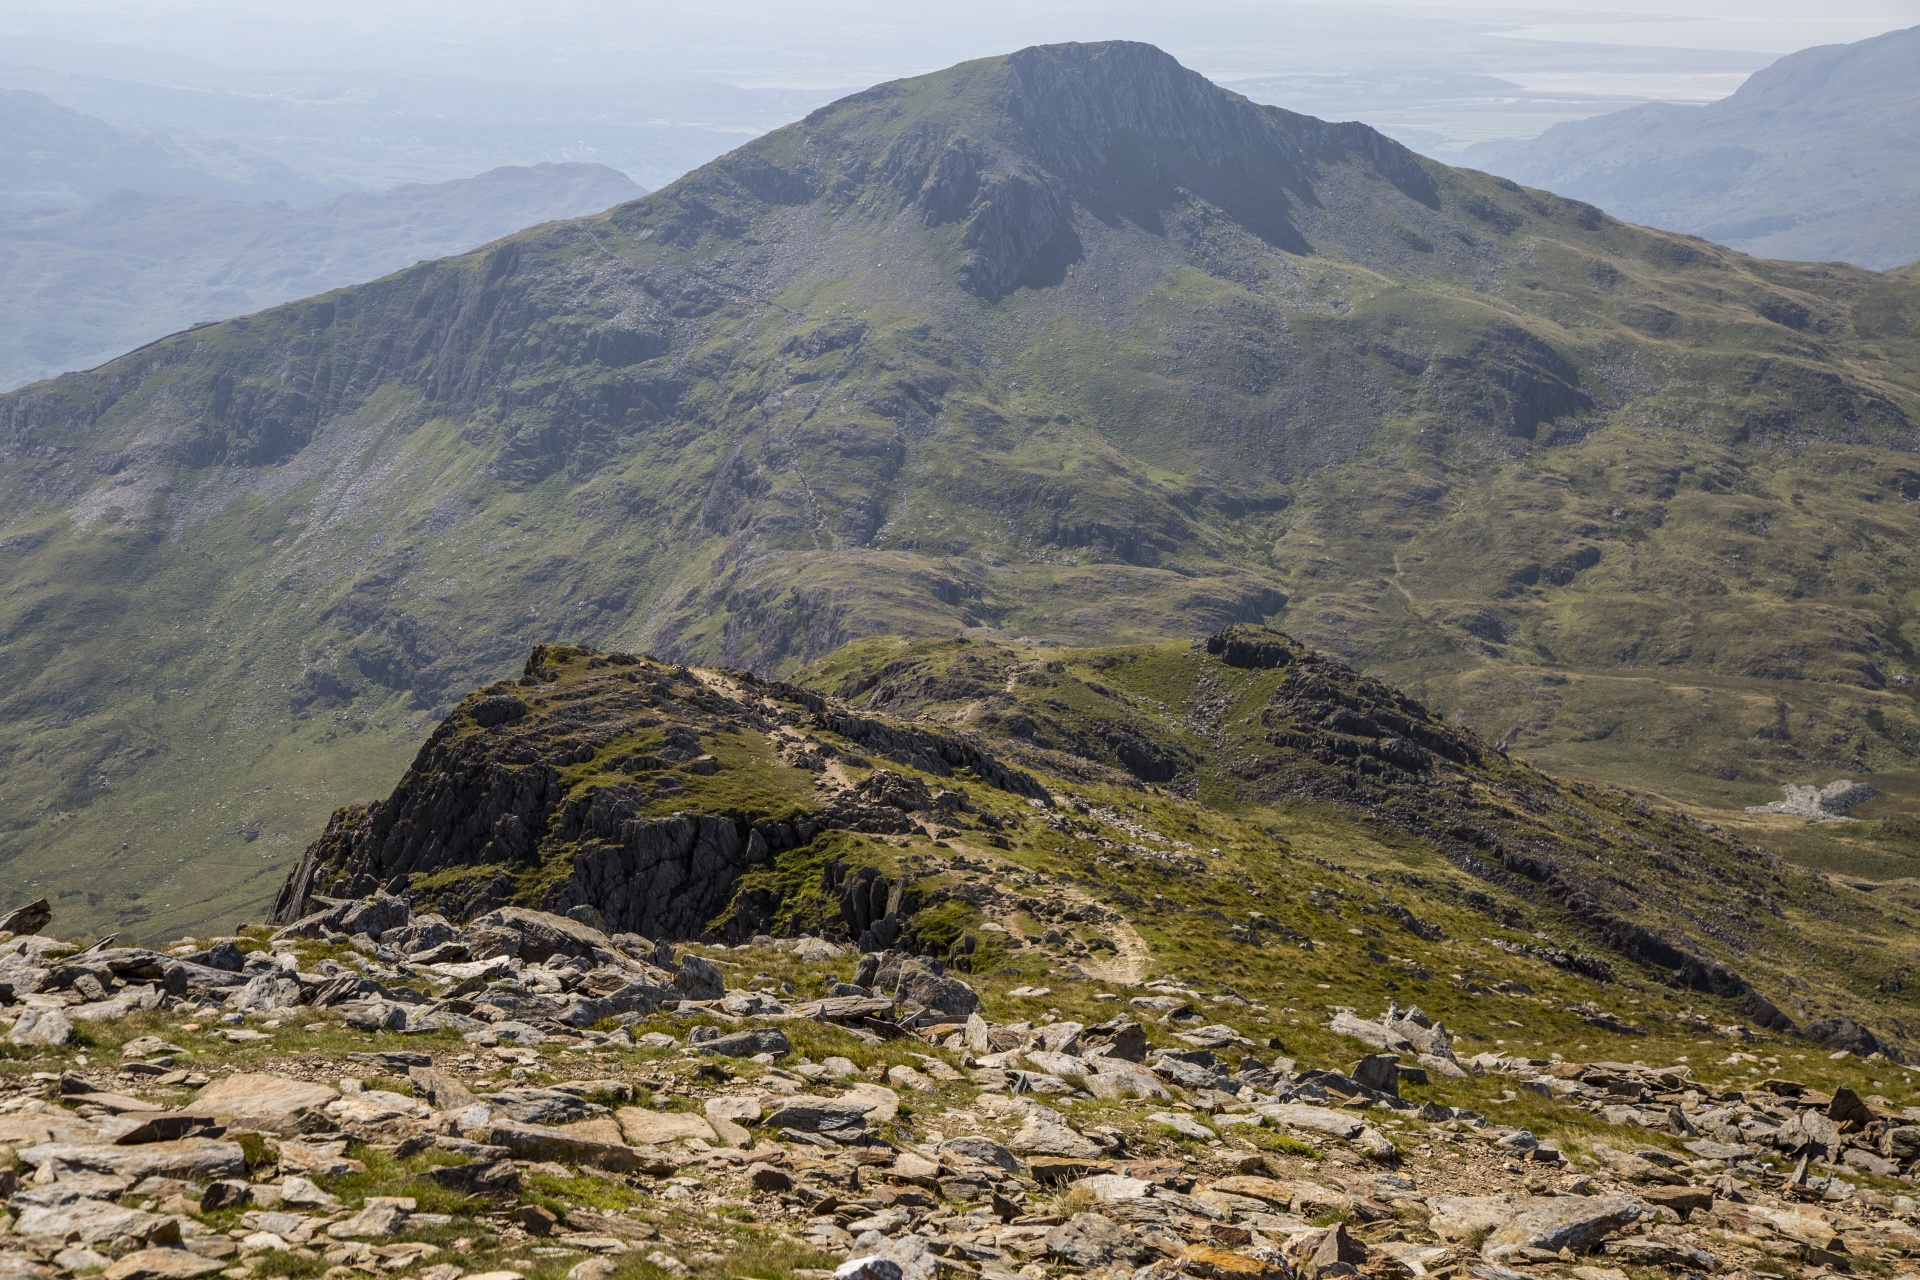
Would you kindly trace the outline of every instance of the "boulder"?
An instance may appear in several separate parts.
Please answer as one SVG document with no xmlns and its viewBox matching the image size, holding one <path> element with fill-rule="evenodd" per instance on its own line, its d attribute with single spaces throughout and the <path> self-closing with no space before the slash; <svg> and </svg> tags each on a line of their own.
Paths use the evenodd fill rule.
<svg viewBox="0 0 1920 1280">
<path fill-rule="evenodd" d="M 405 899 L 384 894 L 350 904 L 340 915 L 336 926 L 339 931 L 350 935 L 365 934 L 378 940 L 388 931 L 404 928 L 411 921 L 411 907 Z"/>
<path fill-rule="evenodd" d="M 518 1196 L 521 1189 L 519 1168 L 510 1160 L 472 1161 L 465 1164 L 435 1167 L 427 1171 L 427 1176 L 440 1185 L 461 1194 L 495 1196 Z"/>
<path fill-rule="evenodd" d="M 1358 1135 L 1366 1126 L 1354 1113 L 1295 1103 L 1277 1103 L 1254 1106 L 1254 1111 L 1281 1125 L 1301 1131 L 1320 1133 L 1343 1139 L 1350 1139 Z"/>
<path fill-rule="evenodd" d="M 466 1086 L 449 1074 L 431 1066 L 409 1066 L 407 1074 L 417 1097 L 425 1098 L 436 1110 L 455 1111 L 472 1105 L 478 1100 Z"/>
<path fill-rule="evenodd" d="M 567 1025 L 589 1029 L 604 1020 L 630 1014 L 651 1012 L 670 997 L 677 998 L 679 994 L 671 989 L 644 982 L 634 982 L 621 989 L 603 996 L 580 997 L 558 1016 L 557 1020 Z"/>
<path fill-rule="evenodd" d="M 1069 1265 L 1082 1268 L 1104 1267 L 1120 1260 L 1133 1261 L 1148 1252 L 1132 1233 L 1105 1216 L 1083 1212 L 1056 1226 L 1041 1241 L 1046 1255 Z"/>
<path fill-rule="evenodd" d="M 1750 1217 L 1761 1219 L 1780 1233 L 1815 1249 L 1830 1250 L 1835 1248 L 1839 1238 L 1831 1221 L 1815 1210 L 1801 1206 L 1772 1206 L 1756 1204 L 1742 1207 Z"/>
<path fill-rule="evenodd" d="M 1429 1201 L 1430 1224 L 1437 1233 L 1449 1239 L 1463 1239 L 1486 1232 L 1481 1252 L 1491 1262 L 1528 1261 L 1538 1253 L 1557 1254 L 1563 1247 L 1577 1254 L 1590 1251 L 1609 1236 L 1652 1212 L 1645 1202 L 1631 1195 L 1543 1197 L 1527 1196 L 1436 1197 Z"/>
<path fill-rule="evenodd" d="M 1188 1248 L 1182 1266 L 1185 1273 L 1200 1280 L 1297 1280 L 1298 1273 L 1278 1259 L 1251 1256 L 1245 1253 L 1204 1245 L 1195 1245 Z"/>
<path fill-rule="evenodd" d="M 1191 1116 L 1184 1113 L 1163 1111 L 1149 1114 L 1146 1118 L 1149 1122 L 1165 1126 L 1184 1136 L 1209 1141 L 1218 1136 L 1214 1131 L 1201 1124 Z"/>
<path fill-rule="evenodd" d="M 914 1003 L 938 1013 L 963 1018 L 981 1008 L 979 996 L 962 981 L 949 975 L 935 971 L 922 960 L 902 964 L 896 994 L 901 1001 Z"/>
<path fill-rule="evenodd" d="M 1044 1050 L 1034 1050 L 1025 1054 L 1026 1061 L 1038 1071 L 1068 1080 L 1079 1079 L 1088 1073 L 1090 1066 L 1087 1061 L 1075 1055 Z"/>
<path fill-rule="evenodd" d="M 344 1220 L 326 1226 L 326 1235 L 334 1240 L 377 1239 L 388 1239 L 404 1228 L 408 1214 L 407 1210 L 391 1202 L 368 1204 L 358 1213 Z"/>
<path fill-rule="evenodd" d="M 151 1176 L 201 1182 L 246 1174 L 246 1160 L 243 1148 L 238 1143 L 204 1138 L 188 1138 L 126 1146 L 102 1143 L 47 1143 L 20 1150 L 18 1159 L 36 1168 L 47 1165 L 116 1175 L 138 1181 Z"/>
<path fill-rule="evenodd" d="M 878 1125 L 892 1122 L 897 1116 L 900 1104 L 900 1096 L 892 1088 L 875 1083 L 863 1081 L 849 1086 L 842 1096 L 843 1100 L 856 1102 L 868 1108 L 867 1117 L 869 1124 Z M 831 1059 L 825 1065 L 832 1065 Z"/>
<path fill-rule="evenodd" d="M 670 1162 L 647 1156 L 623 1145 L 590 1139 L 553 1128 L 507 1121 L 496 1121 L 486 1128 L 482 1140 L 491 1145 L 504 1148 L 516 1159 L 590 1165 L 618 1172 L 634 1171 L 651 1173 L 670 1172 L 675 1166 Z"/>
<path fill-rule="evenodd" d="M 711 1143 L 719 1140 L 714 1127 L 705 1117 L 689 1112 L 657 1112 L 641 1108 L 625 1107 L 615 1112 L 620 1131 L 627 1143 L 633 1145 L 658 1145 L 695 1138 Z"/>
<path fill-rule="evenodd" d="M 1104 1058 L 1144 1064 L 1148 1048 L 1148 1042 L 1144 1030 L 1136 1020 L 1122 1016 L 1086 1029 L 1089 1052 L 1099 1052 Z"/>
<path fill-rule="evenodd" d="M 29 1007 L 22 1011 L 7 1037 L 10 1044 L 39 1048 L 55 1048 L 63 1046 L 72 1039 L 74 1031 L 72 1023 L 64 1011 L 57 1008 Z"/>
<path fill-rule="evenodd" d="M 721 1139 L 735 1146 L 744 1146 L 749 1138 L 745 1126 L 757 1123 L 765 1113 L 758 1098 L 722 1096 L 707 1099 L 704 1108 L 707 1118 Z"/>
<path fill-rule="evenodd" d="M 1106 1059 L 1095 1058 L 1088 1061 L 1098 1069 L 1083 1078 L 1082 1086 L 1096 1098 L 1122 1098 L 1169 1099 L 1171 1095 L 1155 1076 L 1147 1071 L 1114 1064 Z"/>
<path fill-rule="evenodd" d="M 301 1005 L 304 999 L 301 985 L 294 979 L 275 973 L 256 975 L 225 998 L 226 1008 L 243 1013 L 266 1013 Z"/>
<path fill-rule="evenodd" d="M 1817 1157 L 1837 1152 L 1841 1145 L 1840 1133 L 1835 1123 L 1825 1115 L 1813 1110 L 1802 1110 L 1782 1124 L 1773 1136 L 1774 1145 L 1782 1151 L 1792 1154 L 1805 1152 Z"/>
<path fill-rule="evenodd" d="M 1256 1199 L 1287 1209 L 1297 1205 L 1301 1210 L 1312 1213 L 1350 1207 L 1353 1199 L 1347 1194 L 1311 1181 L 1273 1178 L 1256 1175 L 1237 1175 L 1217 1180 L 1213 1185 L 1215 1191 Z"/>
<path fill-rule="evenodd" d="M 864 1131 L 867 1127 L 869 1113 L 875 1110 L 875 1103 L 859 1097 L 830 1098 L 804 1095 L 797 1095 L 779 1100 L 763 1122 L 766 1127 L 824 1134 L 850 1134 Z"/>
<path fill-rule="evenodd" d="M 1076 1180 L 1072 1185 L 1074 1189 L 1081 1189 L 1090 1194 L 1095 1201 L 1120 1201 L 1144 1199 L 1150 1195 L 1154 1184 L 1144 1179 L 1134 1178 L 1119 1174 L 1097 1174 Z"/>
<path fill-rule="evenodd" d="M 1022 1154 L 1086 1159 L 1098 1157 L 1104 1153 L 1104 1148 L 1098 1143 L 1074 1130 L 1058 1118 L 1031 1113 L 1008 1144 L 1011 1151 Z"/>
<path fill-rule="evenodd" d="M 749 1058 L 765 1053 L 781 1056 L 791 1052 L 791 1045 L 786 1035 L 777 1028 L 750 1028 L 717 1037 L 691 1046 L 698 1053 L 704 1055 Z"/>
<path fill-rule="evenodd" d="M 226 1261 L 206 1257 L 182 1248 L 139 1249 L 115 1261 L 102 1272 L 101 1280 L 191 1280 L 223 1270 L 227 1265 Z"/>
<path fill-rule="evenodd" d="M 221 1118 L 238 1127 L 289 1135 L 329 1126 L 322 1109 L 341 1095 L 336 1089 L 326 1085 L 260 1073 L 240 1073 L 216 1081 L 203 1088 L 194 1100 L 194 1111 Z"/>
<path fill-rule="evenodd" d="M 614 958 L 617 954 L 612 939 L 602 930 L 564 916 L 518 907 L 502 907 L 476 918 L 469 929 L 500 931 L 517 935 L 518 945 L 514 953 L 524 960 L 537 963 L 554 955 Z"/>
<path fill-rule="evenodd" d="M 750 1166 L 747 1172 L 748 1180 L 755 1189 L 766 1192 L 783 1192 L 791 1190 L 795 1184 L 790 1174 L 772 1165 L 762 1162 L 756 1162 Z"/>
<path fill-rule="evenodd" d="M 996 1167 L 1010 1172 L 1019 1170 L 1019 1162 L 1005 1146 L 988 1137 L 976 1135 L 964 1135 L 944 1140 L 937 1149 L 943 1158 Z"/>
<path fill-rule="evenodd" d="M 721 999 L 725 993 L 724 978 L 719 968 L 711 962 L 695 955 L 686 955 L 681 958 L 679 967 L 674 976 L 673 985 L 686 1000 L 707 1001 Z"/>
<path fill-rule="evenodd" d="M 118 1247 L 158 1243 L 179 1243 L 179 1225 L 171 1218 L 94 1199 L 77 1199 L 63 1204 L 44 1206 L 29 1205 L 21 1210 L 11 1229 L 17 1236 L 90 1244 L 117 1243 Z"/>
<path fill-rule="evenodd" d="M 42 898 L 0 915 L 0 931 L 17 935 L 36 935 L 50 922 L 52 913 L 49 899 Z"/>
<path fill-rule="evenodd" d="M 1368 1055 L 1352 1066 L 1347 1074 L 1357 1083 L 1375 1092 L 1398 1096 L 1400 1077 L 1399 1055 L 1390 1053 Z"/>
<path fill-rule="evenodd" d="M 1494 1196 L 1435 1196 L 1427 1200 L 1430 1229 L 1444 1239 L 1457 1242 L 1478 1236 L 1484 1239 L 1516 1213 L 1516 1197 L 1508 1195 Z"/>
</svg>

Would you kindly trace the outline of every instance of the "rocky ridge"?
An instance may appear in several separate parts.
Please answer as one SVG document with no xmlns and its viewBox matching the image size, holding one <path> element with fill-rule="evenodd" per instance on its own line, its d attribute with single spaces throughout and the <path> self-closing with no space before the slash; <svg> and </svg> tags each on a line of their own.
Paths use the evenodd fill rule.
<svg viewBox="0 0 1920 1280">
<path fill-rule="evenodd" d="M 342 808 L 288 876 L 268 923 L 336 929 L 339 902 L 385 892 L 459 923 L 507 906 L 571 915 L 617 934 L 736 943 L 760 934 L 826 930 L 868 951 L 899 944 L 957 961 L 968 929 L 1015 937 L 1017 916 L 1081 926 L 1088 939 L 1053 930 L 1064 955 L 1130 981 L 1146 974 L 1141 895 L 1167 902 L 1156 877 L 1208 876 L 1211 857 L 1164 828 L 1222 822 L 1234 804 L 1277 818 L 1218 830 L 1236 863 L 1216 870 L 1259 896 L 1259 879 L 1298 860 L 1287 839 L 1289 806 L 1314 805 L 1382 838 L 1416 842 L 1452 868 L 1447 887 L 1385 863 L 1407 891 L 1374 907 L 1425 941 L 1449 936 L 1430 916 L 1462 906 L 1520 933 L 1495 952 L 1534 957 L 1604 986 L 1621 966 L 1726 1006 L 1717 1014 L 1860 1053 L 1896 1049 L 1906 1024 L 1849 998 L 1845 955 L 1782 964 L 1783 951 L 1808 945 L 1807 920 L 1843 910 L 1898 933 L 1901 906 L 1840 905 L 1847 888 L 1801 873 L 1715 829 L 1613 792 L 1563 783 L 1529 768 L 1390 687 L 1264 627 L 1238 625 L 1198 645 L 1029 654 L 1001 645 L 941 643 L 850 654 L 802 686 L 572 646 L 537 647 L 519 678 L 479 689 L 437 728 L 387 800 Z M 1262 907 L 1225 932 L 1233 944 L 1312 939 Z M 1176 722 L 1162 701 L 1125 690 L 1173 660 L 1190 709 Z M 1561 1001 L 1567 1010 L 1592 1002 L 1590 990 Z M 1812 998 L 1825 965 L 1836 983 Z"/>
</svg>

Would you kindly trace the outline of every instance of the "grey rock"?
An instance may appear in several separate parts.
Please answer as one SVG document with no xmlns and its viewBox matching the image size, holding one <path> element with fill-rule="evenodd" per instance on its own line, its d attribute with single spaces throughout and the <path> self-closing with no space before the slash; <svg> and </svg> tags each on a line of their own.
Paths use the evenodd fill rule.
<svg viewBox="0 0 1920 1280">
<path fill-rule="evenodd" d="M 225 1000 L 226 1007 L 239 1012 L 264 1013 L 299 1006 L 303 999 L 302 986 L 294 979 L 276 974 L 262 974 L 251 978 L 245 985 L 230 993 Z"/>
<path fill-rule="evenodd" d="M 529 1087 L 508 1089 L 479 1096 L 495 1109 L 515 1120 L 537 1125 L 555 1125 L 571 1123 L 596 1115 L 607 1114 L 607 1109 L 568 1092 Z"/>
<path fill-rule="evenodd" d="M 680 993 L 671 989 L 643 982 L 635 982 L 619 991 L 601 997 L 585 997 L 578 999 L 559 1015 L 558 1021 L 574 1027 L 590 1027 L 603 1020 L 629 1014 L 650 1013 L 669 997 L 677 998 Z"/>
<path fill-rule="evenodd" d="M 682 814 L 651 818 L 642 811 L 647 799 L 622 789 L 603 788 L 590 796 L 580 821 L 584 833 L 563 898 L 570 903 L 592 903 L 614 930 L 654 937 L 698 937 L 711 919 L 726 908 L 741 874 L 767 857 L 772 852 L 766 836 L 720 815 Z M 787 848 L 793 839 L 790 831 L 774 841 Z"/>
<path fill-rule="evenodd" d="M 245 1153 L 238 1143 L 202 1138 L 188 1138 L 128 1146 L 94 1143 L 45 1143 L 23 1149 L 17 1154 L 23 1162 L 37 1169 L 50 1163 L 56 1168 L 71 1168 L 124 1177 L 136 1182 L 151 1176 L 197 1181 L 243 1176 L 246 1171 Z"/>
<path fill-rule="evenodd" d="M 1819 1153 L 1831 1153 L 1840 1150 L 1841 1140 L 1838 1129 L 1832 1120 L 1816 1111 L 1804 1110 L 1783 1123 L 1773 1137 L 1774 1145 L 1782 1151 L 1793 1153 L 1808 1151 Z"/>
<path fill-rule="evenodd" d="M 673 979 L 675 988 L 687 999 L 699 1001 L 718 1000 L 725 994 L 724 978 L 718 967 L 708 960 L 694 955 L 685 955 Z"/>
<path fill-rule="evenodd" d="M 124 1246 L 180 1242 L 179 1226 L 173 1219 L 99 1200 L 79 1199 L 55 1206 L 30 1206 L 21 1211 L 12 1228 L 14 1234 L 28 1238 L 43 1238 L 88 1244 L 119 1242 Z"/>
<path fill-rule="evenodd" d="M 364 933 L 378 940 L 388 931 L 404 928 L 412 918 L 410 904 L 403 898 L 382 894 L 350 905 L 339 917 L 336 927 L 341 932 L 351 935 Z"/>
<path fill-rule="evenodd" d="M 497 1160 L 431 1168 L 427 1176 L 443 1187 L 468 1195 L 519 1195 L 521 1188 L 519 1168 L 510 1160 Z"/>
<path fill-rule="evenodd" d="M 1135 1260 L 1145 1252 L 1135 1235 L 1101 1214 L 1082 1212 L 1074 1215 L 1066 1222 L 1055 1227 L 1043 1238 L 1042 1245 L 1047 1255 L 1071 1266 L 1086 1268 L 1106 1266 L 1118 1260 Z"/>
<path fill-rule="evenodd" d="M 900 1000 L 915 1003 L 935 1012 L 963 1018 L 981 1008 L 978 995 L 962 981 L 949 975 L 935 971 L 924 963 L 916 961 L 901 966 L 896 994 Z"/>
<path fill-rule="evenodd" d="M 938 1148 L 941 1155 L 973 1163 L 994 1166 L 1010 1172 L 1019 1170 L 1019 1161 L 1007 1148 L 991 1138 L 975 1135 L 964 1135 L 944 1140 Z"/>
<path fill-rule="evenodd" d="M 777 1028 L 756 1028 L 736 1032 L 705 1041 L 695 1046 L 700 1054 L 736 1057 L 751 1057 L 764 1053 L 784 1055 L 791 1051 L 791 1045 L 785 1034 Z"/>
<path fill-rule="evenodd" d="M 64 1046 L 72 1039 L 74 1031 L 72 1023 L 62 1009 L 30 1007 L 22 1011 L 7 1037 L 9 1043 L 21 1046 L 51 1048 Z"/>
<path fill-rule="evenodd" d="M 378 1204 L 366 1207 L 348 1219 L 328 1225 L 325 1231 L 328 1237 L 338 1240 L 369 1239 L 388 1239 L 404 1229 L 408 1213 L 395 1204 Z"/>
<path fill-rule="evenodd" d="M 484 1136 L 488 1144 L 506 1149 L 514 1159 L 591 1165 L 619 1172 L 648 1170 L 656 1162 L 623 1144 L 609 1143 L 586 1138 L 563 1130 L 508 1121 L 495 1121 L 486 1130 Z M 653 1172 L 665 1172 L 673 1167 L 669 1162 L 663 1169 L 655 1168 Z"/>
<path fill-rule="evenodd" d="M 1080 1158 L 1094 1158 L 1103 1154 L 1105 1149 L 1098 1143 L 1059 1121 L 1040 1114 L 1030 1114 L 1008 1145 L 1012 1151 L 1020 1154 Z"/>
<path fill-rule="evenodd" d="M 1844 1152 L 1841 1160 L 1846 1165 L 1880 1177 L 1893 1177 L 1898 1175 L 1899 1167 L 1896 1163 L 1875 1153 L 1857 1148 L 1850 1148 Z"/>
<path fill-rule="evenodd" d="M 1920 1157 L 1920 1126 L 1902 1125 L 1887 1129 L 1881 1136 L 1880 1154 L 1904 1166 Z"/>
<path fill-rule="evenodd" d="M 395 1001 L 375 998 L 345 1002 L 341 1007 L 344 1021 L 349 1027 L 365 1031 L 405 1030 L 408 1025 L 408 1006 Z"/>
<path fill-rule="evenodd" d="M 603 930 L 564 916 L 517 907 L 503 907 L 480 916 L 472 923 L 475 929 L 503 930 L 517 935 L 519 941 L 516 953 L 521 959 L 537 963 L 555 955 L 614 959 L 618 954 L 612 940 Z"/>
<path fill-rule="evenodd" d="M 1348 1073 L 1357 1083 L 1373 1091 L 1398 1097 L 1400 1076 L 1398 1055 L 1389 1053 L 1366 1055 Z"/>
<path fill-rule="evenodd" d="M 763 1121 L 764 1126 L 777 1130 L 790 1129 L 802 1132 L 829 1134 L 861 1132 L 867 1127 L 867 1115 L 875 1108 L 872 1100 L 853 1097 L 839 1099 L 801 1095 L 780 1099 Z"/>
<path fill-rule="evenodd" d="M 1650 1214 L 1650 1207 L 1637 1197 L 1621 1195 L 1522 1197 L 1514 1199 L 1512 1212 L 1488 1236 L 1480 1251 L 1490 1262 L 1503 1263 L 1527 1257 L 1534 1250 L 1557 1254 L 1563 1247 L 1577 1254 L 1591 1251 L 1610 1235 Z"/>
<path fill-rule="evenodd" d="M 10 911 L 0 917 L 0 931 L 20 935 L 36 935 L 50 923 L 52 914 L 49 899 L 42 898 Z"/>
</svg>

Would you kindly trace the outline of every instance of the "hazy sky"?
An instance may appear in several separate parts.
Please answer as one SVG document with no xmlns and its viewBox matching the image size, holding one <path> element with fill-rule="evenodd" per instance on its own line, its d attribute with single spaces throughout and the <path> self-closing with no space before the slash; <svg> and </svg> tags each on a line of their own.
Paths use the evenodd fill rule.
<svg viewBox="0 0 1920 1280">
<path fill-rule="evenodd" d="M 1609 5 L 1576 0 L 1467 4 L 1440 0 L 970 0 L 955 4 L 900 0 L 78 0 L 0 0 L 0 87 L 31 90 L 115 124 L 267 155 L 324 180 L 363 187 L 462 176 L 496 164 L 593 158 L 617 166 L 650 187 L 848 90 L 1040 42 L 1126 38 L 1157 43 L 1194 68 L 1259 100 L 1329 118 L 1364 120 L 1430 155 L 1461 158 L 1475 143 L 1534 136 L 1549 126 L 1653 100 L 1701 104 L 1724 96 L 1777 56 L 1812 45 L 1851 41 L 1920 23 L 1920 0 L 1677 0 Z"/>
<path fill-rule="evenodd" d="M 127 45 L 233 66 L 279 70 L 412 70 L 443 74 L 491 74 L 546 79 L 577 74 L 622 79 L 674 73 L 803 86 L 862 84 L 1036 41 L 1127 36 L 1161 43 L 1203 71 L 1266 71 L 1322 43 L 1347 47 L 1376 33 L 1386 55 L 1426 34 L 1461 36 L 1476 32 L 1502 39 L 1779 54 L 1814 44 L 1848 41 L 1920 22 L 1920 0 L 1690 0 L 1610 6 L 1566 0 L 1466 5 L 1435 0 L 1401 0 L 1394 4 L 1281 3 L 1276 0 L 1153 0 L 969 0 L 965 3 L 915 3 L 909 0 L 706 0 L 300 0 L 0 0 L 0 33 Z"/>
</svg>

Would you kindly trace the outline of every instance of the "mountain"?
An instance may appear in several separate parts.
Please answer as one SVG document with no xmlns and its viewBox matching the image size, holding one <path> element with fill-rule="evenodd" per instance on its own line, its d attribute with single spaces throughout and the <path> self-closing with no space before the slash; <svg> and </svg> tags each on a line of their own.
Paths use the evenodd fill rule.
<svg viewBox="0 0 1920 1280">
<path fill-rule="evenodd" d="M 1467 160 L 1497 173 L 1600 205 L 1621 218 L 1699 235 L 1762 256 L 1810 260 L 1839 260 L 1888 269 L 1920 255 L 1920 26 L 1850 44 L 1807 48 L 1756 73 L 1726 99 L 1698 109 L 1654 103 L 1581 121 L 1556 125 L 1531 141 L 1481 143 L 1463 153 Z"/>
<path fill-rule="evenodd" d="M 403 185 L 384 192 L 355 192 L 296 208 L 280 203 L 247 203 L 124 189 L 76 209 L 0 215 L 0 385 L 9 388 L 71 369 L 85 368 L 192 324 L 218 320 L 388 273 L 421 260 L 463 251 L 535 223 L 593 213 L 643 193 L 618 171 L 592 164 L 543 164 L 525 168 L 503 168 L 452 183 Z"/>
<path fill-rule="evenodd" d="M 127 130 L 61 105 L 39 93 L 0 88 L 0 209 L 41 210 L 76 206 L 123 189 L 214 199 L 313 201 L 338 192 L 338 186 L 317 182 L 281 163 L 236 146 L 216 144 L 184 145 L 163 134 Z"/>
<path fill-rule="evenodd" d="M 0 722 L 9 884 L 64 895 L 75 919 L 156 932 L 264 903 L 329 810 L 384 788 L 465 690 L 515 670 L 530 644 L 559 639 L 780 674 L 869 635 L 967 635 L 1076 646 L 1191 637 L 1263 619 L 1400 685 L 1444 716 L 1561 773 L 1653 786 L 1829 864 L 1885 875 L 1912 867 L 1911 837 L 1871 807 L 1843 833 L 1738 812 L 1796 783 L 1869 776 L 1897 812 L 1920 744 L 1906 622 L 1920 485 L 1911 463 L 1920 385 L 1920 288 L 1859 269 L 1757 261 L 1694 239 L 1622 225 L 1588 205 L 1422 159 L 1371 130 L 1251 105 L 1141 44 L 1042 46 L 857 93 L 759 139 L 644 199 L 354 287 L 162 340 L 104 366 L 1 397 Z"/>
</svg>

